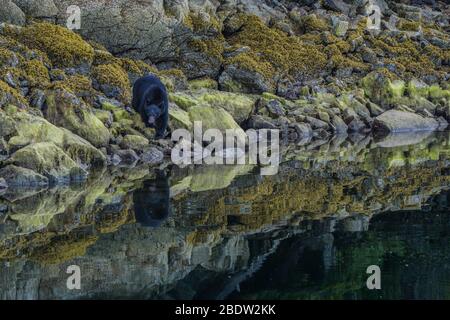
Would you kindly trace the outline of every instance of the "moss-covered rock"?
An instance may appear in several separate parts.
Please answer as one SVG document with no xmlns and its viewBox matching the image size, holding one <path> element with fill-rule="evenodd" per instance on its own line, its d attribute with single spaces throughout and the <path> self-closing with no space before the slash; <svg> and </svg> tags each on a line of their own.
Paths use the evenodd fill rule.
<svg viewBox="0 0 450 320">
<path fill-rule="evenodd" d="M 88 174 L 61 149 L 51 142 L 41 142 L 39 143 L 31 144 L 15 152 L 6 163 L 25 168 L 27 168 L 45 176 L 52 182 L 59 182 L 83 179 Z"/>
<path fill-rule="evenodd" d="M 92 75 L 98 84 L 98 89 L 104 93 L 107 97 L 114 98 L 120 100 L 125 103 L 129 103 L 131 98 L 130 82 L 127 74 L 118 63 L 114 63 L 112 64 L 108 64 L 95 66 L 92 71 Z"/>
<path fill-rule="evenodd" d="M 200 105 L 192 107 L 188 110 L 189 117 L 192 123 L 198 121 L 202 123 L 203 132 L 209 129 L 217 129 L 224 133 L 229 129 L 233 130 L 240 140 L 245 142 L 246 137 L 245 133 L 242 129 L 233 118 L 227 111 L 219 107 L 213 107 L 205 105 Z"/>
<path fill-rule="evenodd" d="M 142 151 L 145 147 L 149 145 L 149 140 L 142 136 L 138 135 L 133 135 L 129 134 L 124 136 L 122 142 L 121 140 L 120 146 L 125 149 L 132 149 L 136 151 Z"/>
<path fill-rule="evenodd" d="M 61 89 L 56 90 L 48 93 L 47 98 L 47 106 L 46 119 L 58 126 L 66 128 L 90 142 L 97 147 L 106 146 L 109 142 L 111 135 L 109 131 L 105 126 L 94 114 L 89 107 L 80 101 L 76 96 L 71 93 Z"/>
<path fill-rule="evenodd" d="M 0 80 L 0 108 L 1 108 L 10 104 L 16 105 L 17 106 L 21 108 L 25 108 L 28 107 L 28 103 L 26 100 L 16 89 L 12 88 L 7 84 L 4 81 Z"/>
<path fill-rule="evenodd" d="M 189 110 L 192 106 L 201 105 L 209 106 L 213 108 L 222 108 L 228 112 L 238 123 L 243 123 L 249 116 L 253 109 L 256 100 L 255 96 L 220 91 L 214 90 L 203 89 L 193 92 L 178 92 L 171 95 L 171 100 L 185 110 Z"/>
<path fill-rule="evenodd" d="M 44 176 L 35 172 L 35 171 L 29 169 L 23 168 L 13 165 L 8 165 L 0 169 L 0 177 L 4 178 L 7 183 L 9 187 L 40 187 L 48 185 L 48 179 Z"/>
<path fill-rule="evenodd" d="M 72 67 L 84 64 L 90 65 L 94 57 L 94 49 L 77 34 L 63 27 L 45 22 L 43 23 L 35 23 L 17 30 L 12 28 L 7 32 L 11 36 L 32 49 L 37 49 L 46 53 L 55 66 L 64 67 Z"/>
<path fill-rule="evenodd" d="M 169 120 L 170 126 L 173 130 L 180 129 L 184 129 L 191 130 L 193 125 L 189 117 L 189 114 L 185 111 L 177 106 L 172 104 L 169 108 Z"/>
</svg>

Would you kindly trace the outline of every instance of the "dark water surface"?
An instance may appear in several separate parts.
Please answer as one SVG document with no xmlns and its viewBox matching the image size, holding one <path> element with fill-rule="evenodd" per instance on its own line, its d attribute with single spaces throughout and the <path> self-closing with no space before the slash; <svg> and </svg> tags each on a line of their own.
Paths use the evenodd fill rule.
<svg viewBox="0 0 450 320">
<path fill-rule="evenodd" d="M 250 166 L 212 166 L 156 171 L 147 167 L 115 168 L 96 174 L 85 184 L 41 190 L 9 190 L 0 197 L 0 299 L 69 299 L 92 298 L 188 299 L 450 299 L 450 142 L 448 133 L 433 134 L 423 133 L 387 137 L 381 140 L 362 136 L 336 137 L 331 140 L 283 148 L 283 161 L 276 176 L 260 176 L 258 168 Z M 366 268 L 375 264 L 381 269 L 381 290 L 368 290 Z M 69 290 L 66 285 L 69 265 L 80 266 L 81 290 Z"/>
</svg>

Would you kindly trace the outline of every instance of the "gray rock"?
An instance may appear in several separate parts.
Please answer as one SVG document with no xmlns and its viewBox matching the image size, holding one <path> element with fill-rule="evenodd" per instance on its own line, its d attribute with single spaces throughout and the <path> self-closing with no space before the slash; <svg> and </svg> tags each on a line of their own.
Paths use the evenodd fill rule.
<svg viewBox="0 0 450 320">
<path fill-rule="evenodd" d="M 19 25 L 24 25 L 26 21 L 26 18 L 24 12 L 15 4 L 12 1 L 8 0 L 0 0 L 0 22 L 5 22 L 10 24 Z"/>
<path fill-rule="evenodd" d="M 259 94 L 265 92 L 274 92 L 274 86 L 260 74 L 256 72 L 242 69 L 235 65 L 230 65 L 225 67 L 225 69 L 220 76 L 218 80 L 220 90 L 228 91 L 233 92 L 252 93 Z"/>
<path fill-rule="evenodd" d="M 350 5 L 341 0 L 324 0 L 323 2 L 323 6 L 328 9 L 342 13 L 348 15 L 350 11 Z"/>
<path fill-rule="evenodd" d="M 268 101 L 266 105 L 265 106 L 267 110 L 272 117 L 275 117 L 284 116 L 285 114 L 284 110 L 281 103 L 277 100 L 273 99 L 273 100 Z"/>
<path fill-rule="evenodd" d="M 58 10 L 53 1 L 54 0 L 12 0 L 27 16 L 35 18 L 50 18 L 54 17 L 58 14 Z"/>
<path fill-rule="evenodd" d="M 134 150 L 130 149 L 125 149 L 127 150 L 118 150 L 116 154 L 120 157 L 121 161 L 120 163 L 126 166 L 132 166 L 136 164 L 139 160 L 139 157 Z"/>
<path fill-rule="evenodd" d="M 42 110 L 46 100 L 45 92 L 43 90 L 35 89 L 37 90 L 33 90 L 31 96 L 30 100 L 30 104 L 31 106 L 40 110 Z"/>
<path fill-rule="evenodd" d="M 306 121 L 310 124 L 313 129 L 328 129 L 329 127 L 329 125 L 325 122 L 319 119 L 314 118 L 309 116 L 306 116 Z"/>
<path fill-rule="evenodd" d="M 278 127 L 270 120 L 272 119 L 259 115 L 252 115 L 249 120 L 248 124 L 250 128 L 255 129 L 275 129 Z"/>
<path fill-rule="evenodd" d="M 307 138 L 312 136 L 312 132 L 313 133 L 310 125 L 306 123 L 294 123 L 293 126 L 297 133 L 300 138 Z"/>
<path fill-rule="evenodd" d="M 334 132 L 337 133 L 346 133 L 348 129 L 348 127 L 344 121 L 339 116 L 335 115 L 333 115 L 331 121 L 332 124 L 334 128 Z"/>
<path fill-rule="evenodd" d="M 426 118 L 416 114 L 409 112 L 402 111 L 396 110 L 388 110 L 379 116 L 375 118 L 373 128 L 375 132 L 403 132 L 426 131 L 432 131 L 437 129 L 439 125 L 438 121 L 432 118 Z"/>
<path fill-rule="evenodd" d="M 150 147 L 142 153 L 140 158 L 142 162 L 146 163 L 147 164 L 158 164 L 163 162 L 164 156 L 163 152 L 158 149 L 159 148 L 154 147 Z"/>
<path fill-rule="evenodd" d="M 3 178 L 10 187 L 32 187 L 45 186 L 49 184 L 48 178 L 35 172 L 35 171 L 13 165 L 8 165 L 0 170 L 0 178 Z"/>
</svg>

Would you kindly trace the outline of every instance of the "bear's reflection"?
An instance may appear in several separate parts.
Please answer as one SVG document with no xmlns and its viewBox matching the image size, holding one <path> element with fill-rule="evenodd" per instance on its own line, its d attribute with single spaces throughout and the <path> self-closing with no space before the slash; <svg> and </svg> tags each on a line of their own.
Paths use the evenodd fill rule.
<svg viewBox="0 0 450 320">
<path fill-rule="evenodd" d="M 163 172 L 159 172 L 156 178 L 145 181 L 142 188 L 135 191 L 133 195 L 135 217 L 137 222 L 146 227 L 158 227 L 168 218 L 170 211 L 170 204 L 169 200 L 170 196 L 170 191 L 168 179 Z"/>
</svg>

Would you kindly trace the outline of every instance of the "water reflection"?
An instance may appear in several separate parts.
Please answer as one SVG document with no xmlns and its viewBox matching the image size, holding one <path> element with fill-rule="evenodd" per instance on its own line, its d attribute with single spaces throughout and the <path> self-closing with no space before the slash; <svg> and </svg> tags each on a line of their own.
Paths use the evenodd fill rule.
<svg viewBox="0 0 450 320">
<path fill-rule="evenodd" d="M 145 180 L 143 183 L 143 187 L 133 192 L 134 213 L 137 222 L 143 226 L 152 227 L 159 227 L 169 216 L 170 205 L 169 201 L 170 191 L 169 182 L 167 177 L 163 171 L 157 171 L 155 179 Z"/>
<path fill-rule="evenodd" d="M 112 168 L 91 178 L 83 185 L 41 190 L 8 190 L 0 196 L 0 299 L 151 298 L 217 299 L 236 298 L 420 298 L 449 297 L 447 286 L 435 284 L 439 281 L 448 284 L 446 269 L 450 255 L 445 244 L 450 233 L 447 194 L 450 178 L 450 150 L 448 133 L 386 137 L 382 140 L 368 136 L 334 137 L 316 144 L 282 146 L 283 160 L 278 175 L 260 176 L 257 168 L 250 166 L 219 166 L 176 168 L 155 171 L 145 166 L 130 168 Z M 368 292 L 365 288 L 365 268 L 371 264 L 379 264 L 385 272 L 382 292 Z M 65 269 L 72 264 L 79 265 L 82 271 L 82 290 L 67 291 Z M 405 263 L 416 267 L 403 268 Z M 409 283 L 415 283 L 414 291 Z"/>
</svg>

